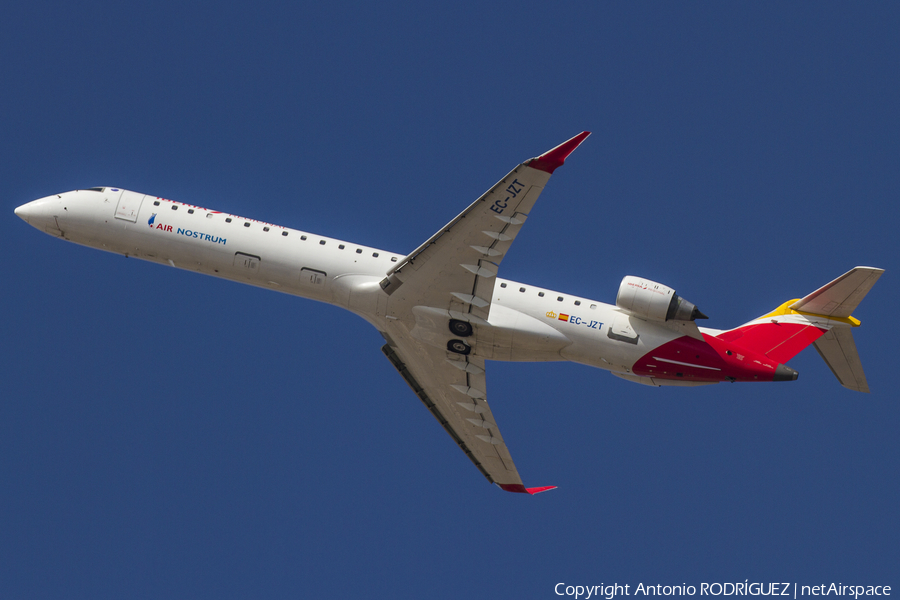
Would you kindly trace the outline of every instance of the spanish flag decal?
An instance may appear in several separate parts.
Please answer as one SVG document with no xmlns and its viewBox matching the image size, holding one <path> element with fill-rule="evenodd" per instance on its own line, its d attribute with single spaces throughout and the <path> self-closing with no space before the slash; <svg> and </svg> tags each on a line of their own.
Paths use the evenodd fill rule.
<svg viewBox="0 0 900 600">
<path fill-rule="evenodd" d="M 568 321 L 569 317 L 569 315 L 565 314 L 560 314 L 558 318 L 562 321 Z"/>
</svg>

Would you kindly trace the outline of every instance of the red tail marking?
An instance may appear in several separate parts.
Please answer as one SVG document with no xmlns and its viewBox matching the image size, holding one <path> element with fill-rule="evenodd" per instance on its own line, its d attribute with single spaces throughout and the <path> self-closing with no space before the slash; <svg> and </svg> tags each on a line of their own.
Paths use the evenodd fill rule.
<svg viewBox="0 0 900 600">
<path fill-rule="evenodd" d="M 558 146 L 531 160 L 527 165 L 532 168 L 552 174 L 555 169 L 563 165 L 566 159 L 590 134 L 590 132 L 582 132 Z"/>
<path fill-rule="evenodd" d="M 759 323 L 722 333 L 717 338 L 732 343 L 736 346 L 762 354 L 775 361 L 784 364 L 820 337 L 826 330 L 810 325 L 795 323 Z"/>
<path fill-rule="evenodd" d="M 666 343 L 652 350 L 636 361 L 632 368 L 633 374 L 663 379 L 690 381 L 772 381 L 778 366 L 778 362 L 756 351 L 744 348 L 730 341 L 704 334 L 704 342 L 685 336 Z"/>
<path fill-rule="evenodd" d="M 505 491 L 519 493 L 526 493 L 532 495 L 557 488 L 557 486 L 547 486 L 528 488 L 521 484 L 497 484 Z"/>
</svg>

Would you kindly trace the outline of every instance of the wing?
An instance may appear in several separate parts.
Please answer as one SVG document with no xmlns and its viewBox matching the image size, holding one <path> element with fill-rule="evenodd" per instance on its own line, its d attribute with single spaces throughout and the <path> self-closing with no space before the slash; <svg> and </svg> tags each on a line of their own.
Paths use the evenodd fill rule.
<svg viewBox="0 0 900 600">
<path fill-rule="evenodd" d="M 389 296 L 386 312 L 387 320 L 383 352 L 458 445 L 488 480 L 507 491 L 535 494 L 555 487 L 526 488 L 522 483 L 487 401 L 485 369 L 485 354 L 479 354 L 477 344 L 479 337 L 490 339 L 488 319 L 495 278 L 501 262 L 550 176 L 590 133 L 583 132 L 544 154 L 520 165 L 386 274 L 381 286 Z M 453 322 L 460 326 L 452 335 L 448 325 Z"/>
<path fill-rule="evenodd" d="M 486 399 L 484 359 L 472 356 L 453 355 L 436 347 L 422 344 L 402 334 L 385 336 L 389 343 L 382 347 L 382 351 L 437 420 L 489 482 L 497 483 L 503 490 L 533 494 L 552 489 L 556 486 L 525 488 L 518 473 Z"/>
<path fill-rule="evenodd" d="M 530 211 L 551 175 L 590 133 L 583 132 L 540 156 L 520 165 L 388 272 L 380 286 L 391 296 L 390 307 L 393 317 L 402 318 L 404 312 L 417 305 L 444 307 L 455 312 L 470 313 L 486 321 L 495 277 L 500 263 L 526 220 Z"/>
</svg>

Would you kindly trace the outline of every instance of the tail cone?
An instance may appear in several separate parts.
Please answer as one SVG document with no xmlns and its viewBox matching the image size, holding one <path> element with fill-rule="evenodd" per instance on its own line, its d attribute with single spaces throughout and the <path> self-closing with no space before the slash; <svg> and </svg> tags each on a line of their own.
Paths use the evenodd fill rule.
<svg viewBox="0 0 900 600">
<path fill-rule="evenodd" d="M 782 364 L 779 364 L 776 369 L 773 377 L 773 381 L 793 381 L 797 380 L 799 373 L 796 371 Z"/>
</svg>

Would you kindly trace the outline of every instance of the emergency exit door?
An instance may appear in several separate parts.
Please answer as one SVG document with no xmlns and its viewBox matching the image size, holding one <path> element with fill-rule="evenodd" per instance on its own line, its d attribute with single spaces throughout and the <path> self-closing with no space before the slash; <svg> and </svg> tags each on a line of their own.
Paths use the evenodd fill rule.
<svg viewBox="0 0 900 600">
<path fill-rule="evenodd" d="M 115 218 L 132 222 L 136 222 L 143 199 L 145 195 L 133 192 L 127 190 L 123 190 L 119 199 L 115 214 Z"/>
</svg>

